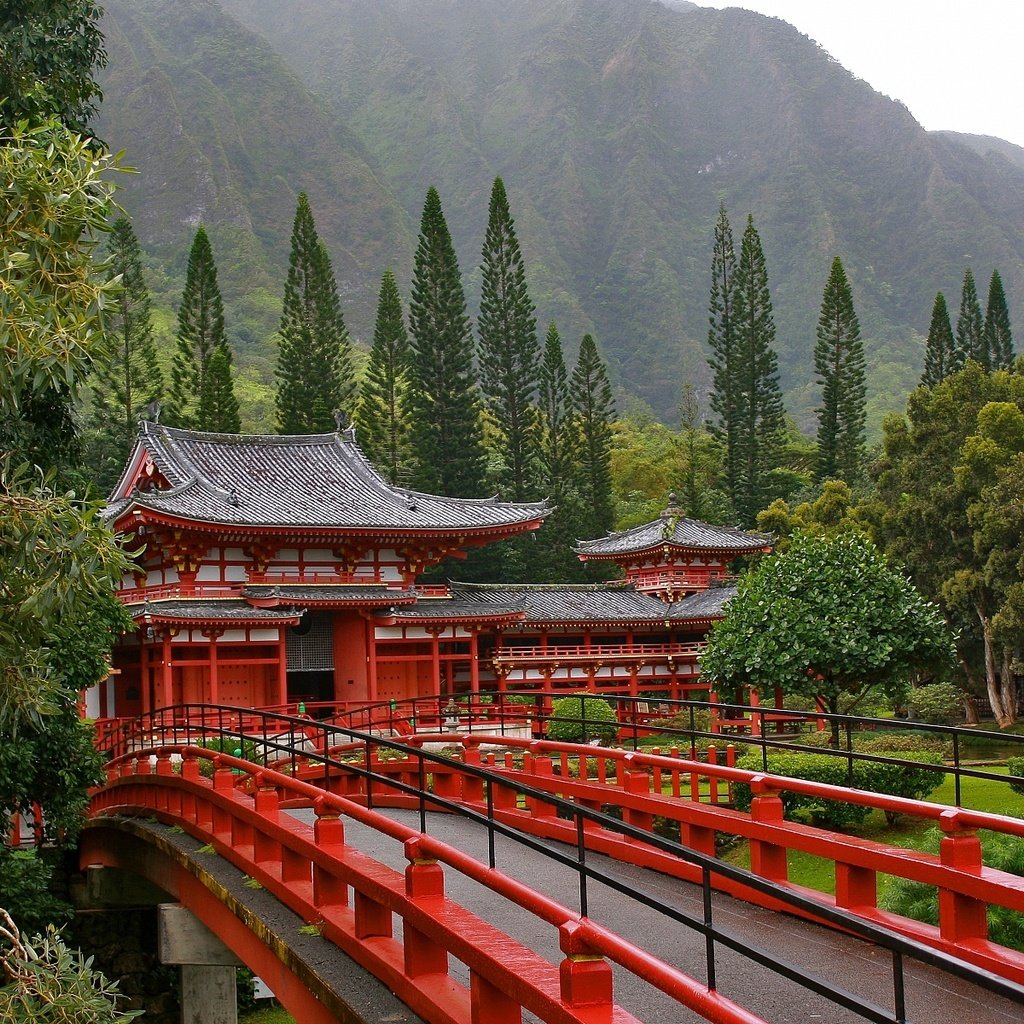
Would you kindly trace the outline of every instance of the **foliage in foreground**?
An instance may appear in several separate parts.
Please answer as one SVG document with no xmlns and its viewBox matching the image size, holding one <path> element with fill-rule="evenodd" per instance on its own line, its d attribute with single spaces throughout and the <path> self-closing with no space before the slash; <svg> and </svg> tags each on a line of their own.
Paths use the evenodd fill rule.
<svg viewBox="0 0 1024 1024">
<path fill-rule="evenodd" d="M 918 750 L 909 752 L 877 751 L 879 755 L 902 759 L 899 764 L 864 761 L 853 761 L 852 788 L 912 799 L 922 799 L 942 783 L 942 772 L 913 765 L 942 765 L 941 755 Z M 841 829 L 861 824 L 871 811 L 870 807 L 839 800 L 830 800 L 800 793 L 780 792 L 786 817 L 806 820 L 822 827 Z M 840 756 L 799 753 L 777 753 L 768 756 L 768 772 L 773 775 L 801 779 L 846 788 L 851 784 L 848 761 Z M 751 805 L 750 786 L 736 783 L 733 788 L 734 807 L 747 812 Z M 763 764 L 760 754 L 752 754 L 738 759 L 736 767 L 752 771 L 763 771 Z"/>
<path fill-rule="evenodd" d="M 115 1024 L 132 1020 L 140 1016 L 143 1011 L 124 1011 L 117 1009 L 117 1001 L 122 998 L 116 986 L 92 967 L 92 959 L 66 947 L 57 929 L 49 928 L 45 936 L 38 936 L 30 942 L 22 935 L 8 914 L 0 909 L 0 964 L 6 984 L 0 988 L 0 1019 L 7 1024 Z"/>
<path fill-rule="evenodd" d="M 934 925 L 938 925 L 938 891 L 936 887 L 905 879 L 892 878 L 879 901 L 882 909 Z M 987 867 L 1024 876 L 1024 840 L 982 831 L 980 835 L 984 862 Z M 1009 948 L 1024 951 L 1024 913 L 993 905 L 988 908 L 988 936 L 991 941 Z M 937 828 L 927 833 L 926 842 L 920 847 L 934 853 L 938 852 L 942 834 Z"/>
</svg>

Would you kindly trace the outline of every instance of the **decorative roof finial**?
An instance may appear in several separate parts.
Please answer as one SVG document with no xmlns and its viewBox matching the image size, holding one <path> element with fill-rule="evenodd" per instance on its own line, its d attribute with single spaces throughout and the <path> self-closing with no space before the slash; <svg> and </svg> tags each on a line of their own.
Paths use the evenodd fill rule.
<svg viewBox="0 0 1024 1024">
<path fill-rule="evenodd" d="M 333 415 L 335 420 L 337 433 L 342 433 L 348 425 L 348 418 L 345 412 L 339 409 L 333 410 Z"/>
<path fill-rule="evenodd" d="M 236 489 L 233 485 L 229 491 L 228 498 L 229 504 L 235 507 L 239 506 L 240 502 Z"/>
<path fill-rule="evenodd" d="M 157 399 L 149 403 L 146 408 L 146 413 L 149 420 L 155 424 L 159 423 L 159 419 L 161 411 L 161 404 Z"/>
</svg>

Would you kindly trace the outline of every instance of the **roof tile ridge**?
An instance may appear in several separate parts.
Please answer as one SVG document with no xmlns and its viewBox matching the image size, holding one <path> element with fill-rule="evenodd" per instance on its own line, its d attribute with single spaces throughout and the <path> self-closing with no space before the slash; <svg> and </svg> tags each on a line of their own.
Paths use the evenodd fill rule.
<svg viewBox="0 0 1024 1024">
<path fill-rule="evenodd" d="M 191 479 L 184 484 L 160 493 L 168 496 L 180 494 L 191 484 L 202 485 L 211 491 L 229 497 L 232 491 L 223 487 L 216 483 L 200 470 L 188 455 L 183 451 L 181 446 L 168 434 L 199 436 L 206 440 L 221 437 L 237 437 L 241 435 L 216 434 L 182 430 L 163 426 L 159 429 L 164 432 L 169 447 L 173 450 L 184 466 L 188 468 L 191 474 Z"/>
</svg>

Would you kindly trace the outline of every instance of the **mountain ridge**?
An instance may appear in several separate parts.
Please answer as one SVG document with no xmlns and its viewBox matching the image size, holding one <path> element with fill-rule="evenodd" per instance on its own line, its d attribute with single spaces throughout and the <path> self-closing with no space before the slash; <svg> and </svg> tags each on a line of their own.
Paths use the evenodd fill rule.
<svg viewBox="0 0 1024 1024">
<path fill-rule="evenodd" d="M 917 382 L 930 303 L 940 288 L 955 306 L 966 254 L 974 254 L 979 282 L 1000 268 L 1018 322 L 1024 285 L 1024 166 L 920 127 L 903 105 L 872 90 L 788 24 L 744 11 L 667 7 L 657 0 L 522 0 L 511 8 L 498 0 L 294 0 L 285 7 L 267 0 L 221 0 L 218 32 L 258 36 L 298 83 L 339 151 L 365 168 L 366 197 L 326 196 L 341 208 L 353 202 L 381 203 L 386 224 L 364 215 L 345 237 L 340 209 L 318 225 L 335 258 L 351 327 L 366 341 L 371 283 L 390 262 L 406 292 L 413 231 L 428 184 L 439 187 L 473 305 L 479 292 L 479 259 L 490 183 L 500 173 L 507 186 L 541 323 L 557 318 L 571 356 L 584 330 L 596 334 L 620 390 L 671 421 L 683 381 L 693 380 L 706 395 L 705 335 L 712 225 L 724 199 L 738 237 L 751 210 L 764 242 L 779 328 L 778 347 L 789 409 L 806 428 L 817 400 L 810 360 L 820 297 L 832 256 L 843 256 L 866 339 L 873 424 Z M 180 57 L 164 59 L 170 85 L 193 95 L 185 80 L 196 42 L 166 16 L 167 0 L 113 0 L 113 21 L 132 14 L 175 35 Z M 288 256 L 283 211 L 258 239 L 270 270 Z M 114 146 L 133 145 L 104 126 Z M 110 81 L 106 104 L 123 102 Z"/>
</svg>

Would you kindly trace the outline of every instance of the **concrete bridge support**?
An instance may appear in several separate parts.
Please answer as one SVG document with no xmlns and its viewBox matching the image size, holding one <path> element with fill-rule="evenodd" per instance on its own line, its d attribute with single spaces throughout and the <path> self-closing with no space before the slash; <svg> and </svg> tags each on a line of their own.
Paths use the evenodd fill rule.
<svg viewBox="0 0 1024 1024">
<path fill-rule="evenodd" d="M 236 969 L 243 964 L 215 935 L 186 908 L 178 904 L 161 904 L 158 908 L 158 943 L 159 959 L 163 964 L 179 966 L 182 1024 L 237 1024 Z"/>
</svg>

